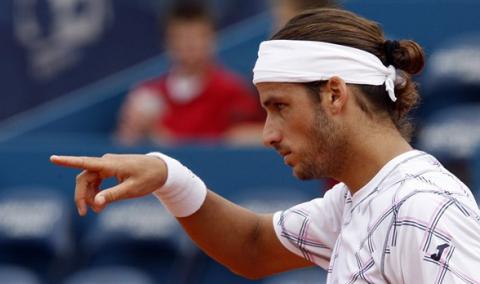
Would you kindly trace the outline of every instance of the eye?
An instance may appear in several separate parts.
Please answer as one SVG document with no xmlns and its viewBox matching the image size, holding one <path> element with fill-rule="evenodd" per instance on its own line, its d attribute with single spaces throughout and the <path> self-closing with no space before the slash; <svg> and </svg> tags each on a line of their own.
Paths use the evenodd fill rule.
<svg viewBox="0 0 480 284">
<path fill-rule="evenodd" d="M 286 104 L 282 103 L 275 103 L 274 105 L 275 109 L 279 110 L 280 111 L 286 108 Z"/>
</svg>

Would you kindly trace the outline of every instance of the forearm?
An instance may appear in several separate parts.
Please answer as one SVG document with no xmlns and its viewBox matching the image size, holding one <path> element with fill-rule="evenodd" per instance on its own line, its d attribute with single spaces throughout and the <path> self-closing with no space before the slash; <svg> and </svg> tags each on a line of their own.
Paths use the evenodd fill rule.
<svg viewBox="0 0 480 284">
<path fill-rule="evenodd" d="M 257 264 L 257 259 L 262 228 L 266 222 L 271 222 L 271 216 L 256 214 L 229 201 L 210 191 L 209 190 L 206 200 L 200 209 L 192 215 L 184 218 L 178 218 L 178 220 L 196 244 L 210 256 L 229 268 L 234 272 L 247 277 L 256 277 L 260 268 Z"/>
<path fill-rule="evenodd" d="M 258 278 L 297 267 L 309 266 L 309 263 L 285 249 L 276 236 L 271 215 L 260 215 L 232 203 L 208 190 L 202 180 L 177 161 L 160 153 L 151 153 L 151 155 L 161 158 L 168 169 L 168 177 L 163 186 L 154 192 L 154 193 L 169 211 L 172 215 L 177 217 L 179 221 L 190 236 L 206 253 L 238 274 L 250 278 Z"/>
</svg>

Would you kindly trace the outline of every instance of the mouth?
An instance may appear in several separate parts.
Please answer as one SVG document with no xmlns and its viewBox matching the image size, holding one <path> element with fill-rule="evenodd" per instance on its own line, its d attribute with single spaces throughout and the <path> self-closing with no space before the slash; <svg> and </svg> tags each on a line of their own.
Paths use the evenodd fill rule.
<svg viewBox="0 0 480 284">
<path fill-rule="evenodd" d="M 280 154 L 283 158 L 285 164 L 289 166 L 292 166 L 291 162 L 289 162 L 289 157 L 291 154 L 291 152 L 281 152 Z"/>
<path fill-rule="evenodd" d="M 290 153 L 291 155 L 291 151 L 285 151 L 277 150 L 277 151 L 279 154 L 280 155 L 283 157 L 285 157 L 289 155 Z"/>
</svg>

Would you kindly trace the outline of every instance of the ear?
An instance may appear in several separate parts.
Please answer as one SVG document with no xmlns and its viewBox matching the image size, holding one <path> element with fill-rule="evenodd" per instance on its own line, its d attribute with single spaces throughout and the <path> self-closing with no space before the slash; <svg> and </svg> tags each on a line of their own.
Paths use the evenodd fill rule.
<svg viewBox="0 0 480 284">
<path fill-rule="evenodd" d="M 343 111 L 345 107 L 348 100 L 348 88 L 344 80 L 337 76 L 334 76 L 328 80 L 325 86 L 324 93 L 322 99 L 322 103 L 325 109 L 333 115 L 338 114 Z"/>
</svg>

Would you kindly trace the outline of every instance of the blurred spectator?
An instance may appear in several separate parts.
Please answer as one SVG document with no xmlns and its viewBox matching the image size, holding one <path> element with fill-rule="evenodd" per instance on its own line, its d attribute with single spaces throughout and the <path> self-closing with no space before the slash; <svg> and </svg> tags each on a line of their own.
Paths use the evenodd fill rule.
<svg viewBox="0 0 480 284">
<path fill-rule="evenodd" d="M 274 26 L 275 30 L 279 30 L 282 27 L 292 18 L 298 14 L 305 10 L 326 7 L 336 7 L 336 0 L 272 0 L 272 8 L 273 14 L 275 21 Z"/>
<path fill-rule="evenodd" d="M 183 3 L 174 7 L 166 22 L 165 45 L 171 61 L 171 66 L 167 74 L 142 83 L 131 91 L 121 110 L 116 136 L 122 144 L 132 145 L 143 140 L 149 140 L 163 144 L 194 142 L 211 142 L 228 141 L 238 143 L 258 143 L 262 140 L 259 122 L 263 116 L 256 98 L 241 79 L 217 63 L 215 59 L 215 30 L 213 21 L 203 5 L 189 3 Z"/>
</svg>

